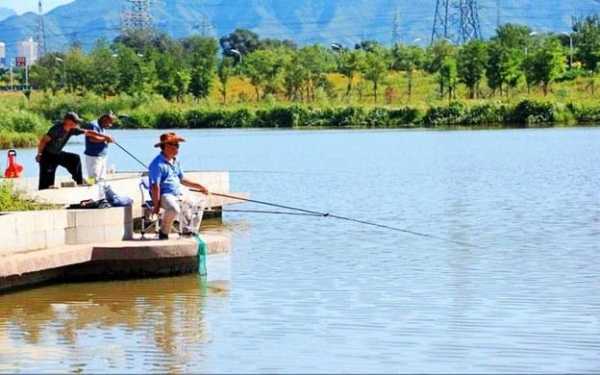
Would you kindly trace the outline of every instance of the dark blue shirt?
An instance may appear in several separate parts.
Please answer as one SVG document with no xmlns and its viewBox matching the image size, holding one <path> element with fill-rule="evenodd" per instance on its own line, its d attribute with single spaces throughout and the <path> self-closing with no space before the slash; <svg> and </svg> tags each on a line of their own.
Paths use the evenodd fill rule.
<svg viewBox="0 0 600 375">
<path fill-rule="evenodd" d="M 85 142 L 85 155 L 89 156 L 94 157 L 106 156 L 108 147 L 108 143 L 104 142 L 96 143 L 91 141 L 89 137 L 86 137 Z M 104 134 L 104 128 L 97 123 L 99 122 L 96 121 L 89 123 L 87 128 L 100 134 Z"/>
<path fill-rule="evenodd" d="M 71 136 L 84 134 L 84 130 L 77 128 L 72 129 L 68 132 L 65 131 L 62 123 L 57 123 L 50 128 L 47 134 L 50 138 L 50 140 L 47 144 L 44 150 L 45 153 L 56 155 L 60 154 L 65 146 L 69 140 Z"/>
<path fill-rule="evenodd" d="M 185 177 L 178 161 L 174 159 L 172 163 L 167 160 L 162 153 L 153 160 L 149 167 L 149 180 L 151 185 L 158 184 L 160 187 L 160 191 L 161 195 L 170 194 L 177 195 L 181 195 L 181 180 Z"/>
</svg>

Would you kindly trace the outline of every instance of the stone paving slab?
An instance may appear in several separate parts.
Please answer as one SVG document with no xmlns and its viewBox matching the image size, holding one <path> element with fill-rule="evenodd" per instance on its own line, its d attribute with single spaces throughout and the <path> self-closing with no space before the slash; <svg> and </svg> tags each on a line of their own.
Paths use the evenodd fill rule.
<svg viewBox="0 0 600 375">
<path fill-rule="evenodd" d="M 98 245 L 79 245 L 63 246 L 59 248 L 33 251 L 22 253 L 7 254 L 0 256 L 0 290 L 3 289 L 3 278 L 22 275 L 96 261 L 120 261 L 153 260 L 158 267 L 163 260 L 178 258 L 192 258 L 197 256 L 197 242 L 193 239 L 173 239 L 168 241 L 148 240 L 135 240 L 105 243 Z M 201 235 L 208 246 L 208 253 L 213 254 L 229 252 L 231 248 L 231 241 L 229 235 L 223 232 L 208 232 Z"/>
</svg>

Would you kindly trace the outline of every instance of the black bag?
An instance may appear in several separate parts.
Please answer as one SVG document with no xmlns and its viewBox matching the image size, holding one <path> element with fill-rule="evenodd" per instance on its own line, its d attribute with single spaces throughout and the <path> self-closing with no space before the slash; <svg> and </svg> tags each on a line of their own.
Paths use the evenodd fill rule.
<svg viewBox="0 0 600 375">
<path fill-rule="evenodd" d="M 110 208 L 112 207 L 110 203 L 105 199 L 95 201 L 90 199 L 91 200 L 86 200 L 82 201 L 78 204 L 74 204 L 69 206 L 68 209 L 101 209 Z"/>
</svg>

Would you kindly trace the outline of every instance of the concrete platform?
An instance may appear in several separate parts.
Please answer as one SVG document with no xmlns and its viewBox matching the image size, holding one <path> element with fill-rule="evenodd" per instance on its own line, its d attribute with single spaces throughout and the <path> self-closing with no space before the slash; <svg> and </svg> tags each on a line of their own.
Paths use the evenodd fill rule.
<svg viewBox="0 0 600 375">
<path fill-rule="evenodd" d="M 98 244 L 69 245 L 56 248 L 36 250 L 25 252 L 0 253 L 0 293 L 20 288 L 33 286 L 41 283 L 56 282 L 64 282 L 76 280 L 108 280 L 167 276 L 198 272 L 197 245 L 195 239 L 172 239 L 167 241 L 145 240 L 137 239 Z M 208 246 L 208 254 L 227 253 L 231 248 L 231 241 L 228 233 L 216 230 L 202 233 L 201 236 Z"/>
<path fill-rule="evenodd" d="M 15 289 L 50 282 L 65 282 L 73 280 L 108 280 L 166 276 L 198 272 L 197 245 L 195 239 L 176 239 L 167 241 L 143 240 L 139 234 L 134 234 L 135 223 L 142 215 L 142 200 L 148 199 L 139 190 L 141 173 L 118 173 L 110 176 L 109 183 L 117 194 L 134 198 L 134 206 L 93 210 L 72 210 L 60 209 L 41 211 L 0 213 L 0 293 Z M 97 198 L 98 187 L 69 187 L 40 191 L 36 189 L 37 179 L 11 179 L 13 188 L 31 199 L 60 206 L 65 206 L 85 200 Z M 187 176 L 204 184 L 212 191 L 224 193 L 247 198 L 248 194 L 229 193 L 229 174 L 225 172 L 186 172 Z M 225 231 L 205 226 L 201 234 L 208 246 L 209 255 L 231 251 L 230 235 Z M 225 205 L 244 203 L 239 200 L 210 196 L 206 208 L 210 211 L 204 216 L 218 216 Z M 58 186 L 68 178 L 62 178 L 57 181 Z"/>
</svg>

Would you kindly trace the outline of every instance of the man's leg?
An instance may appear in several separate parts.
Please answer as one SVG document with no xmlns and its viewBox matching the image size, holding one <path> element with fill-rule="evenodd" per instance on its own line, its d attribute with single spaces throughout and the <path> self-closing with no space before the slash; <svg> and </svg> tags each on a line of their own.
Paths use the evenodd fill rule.
<svg viewBox="0 0 600 375">
<path fill-rule="evenodd" d="M 105 156 L 102 156 L 98 157 L 98 165 L 97 173 L 99 177 L 99 178 L 105 180 L 107 175 L 107 157 Z"/>
<path fill-rule="evenodd" d="M 164 212 L 162 216 L 162 220 L 160 232 L 167 235 L 171 232 L 174 220 L 180 216 L 181 210 L 179 199 L 177 196 L 170 194 L 165 194 L 161 196 L 161 208 L 163 208 Z"/>
<path fill-rule="evenodd" d="M 61 152 L 58 156 L 58 164 L 62 166 L 68 170 L 72 177 L 74 181 L 78 184 L 83 184 L 82 166 L 80 157 L 77 154 L 65 152 Z"/>
<path fill-rule="evenodd" d="M 58 164 L 53 156 L 48 154 L 43 154 L 40 161 L 39 165 L 40 169 L 39 176 L 39 190 L 44 190 L 49 188 L 54 185 L 55 181 L 55 175 L 56 169 Z"/>
<path fill-rule="evenodd" d="M 97 181 L 101 179 L 106 179 L 106 157 L 93 157 L 86 154 L 85 160 L 86 158 L 86 166 L 87 174 L 88 178 L 93 178 Z"/>
</svg>

